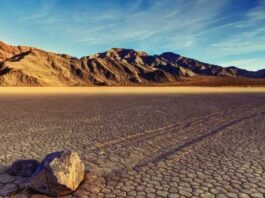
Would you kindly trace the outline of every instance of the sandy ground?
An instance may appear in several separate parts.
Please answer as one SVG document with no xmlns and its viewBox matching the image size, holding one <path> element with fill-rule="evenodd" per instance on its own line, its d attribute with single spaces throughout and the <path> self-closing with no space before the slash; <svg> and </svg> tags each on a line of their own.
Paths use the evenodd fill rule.
<svg viewBox="0 0 265 198">
<path fill-rule="evenodd" d="M 0 94 L 0 165 L 4 167 L 15 160 L 23 158 L 33 158 L 42 159 L 47 153 L 64 149 L 69 149 L 77 151 L 85 162 L 87 170 L 86 179 L 78 191 L 68 197 L 214 197 L 265 197 L 265 191 L 265 96 L 263 87 L 255 90 L 239 88 L 236 93 L 231 93 L 232 88 L 224 88 L 216 94 L 217 89 L 207 88 L 184 88 L 178 92 L 175 87 L 170 94 L 164 93 L 144 94 L 143 91 L 129 94 L 121 94 L 116 92 L 122 88 L 115 88 L 116 94 L 105 93 L 99 94 L 65 94 L 57 95 L 44 93 L 40 94 L 14 94 Z M 0 194 L 4 194 L 9 189 L 16 188 L 19 178 L 11 178 L 5 174 L 0 174 Z M 28 196 L 28 191 L 24 191 L 19 195 Z M 151 88 L 145 88 L 146 93 L 151 93 Z M 203 95 L 198 89 L 204 89 Z M 191 94 L 191 90 L 196 90 L 195 94 Z"/>
<path fill-rule="evenodd" d="M 265 93 L 265 87 L 0 87 L 0 95 L 3 94 L 53 94 L 51 95 L 58 94 L 107 94 L 105 93 L 114 94 L 125 94 L 123 93 L 130 94 L 155 94 L 162 93 L 166 94 L 171 93 L 190 93 L 194 94 L 194 93 L 198 94 L 205 93 L 259 93 Z"/>
</svg>

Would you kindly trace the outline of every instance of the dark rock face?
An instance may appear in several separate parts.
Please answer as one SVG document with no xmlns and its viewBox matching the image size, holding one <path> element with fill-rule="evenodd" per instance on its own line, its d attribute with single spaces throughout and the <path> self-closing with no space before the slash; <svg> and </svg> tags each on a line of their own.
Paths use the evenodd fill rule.
<svg viewBox="0 0 265 198">
<path fill-rule="evenodd" d="M 198 76 L 207 77 L 235 77 L 258 78 L 265 78 L 265 70 L 254 72 L 245 70 L 235 67 L 223 67 L 216 65 L 206 63 L 193 59 L 181 56 L 171 52 L 166 52 L 159 55 L 150 55 L 144 52 L 138 51 L 131 49 L 113 48 L 105 52 L 83 57 L 79 59 L 68 55 L 57 54 L 29 47 L 21 47 L 11 46 L 0 42 L 0 86 L 77 86 L 100 85 L 145 85 L 168 84 L 173 84 L 180 81 L 182 78 Z"/>
<path fill-rule="evenodd" d="M 165 73 L 165 72 L 158 70 L 157 70 L 153 72 L 150 72 L 142 74 L 142 77 L 147 80 L 157 82 L 168 82 L 169 80 Z"/>
<path fill-rule="evenodd" d="M 14 162 L 11 166 L 6 172 L 11 175 L 13 176 L 30 177 L 35 172 L 39 165 L 39 162 L 36 160 L 19 160 L 15 162 Z"/>
<path fill-rule="evenodd" d="M 165 52 L 163 53 L 157 57 L 162 58 L 166 60 L 171 63 L 176 63 L 179 59 L 181 56 L 177 54 L 170 52 Z"/>
<path fill-rule="evenodd" d="M 265 78 L 265 69 L 261 70 L 258 71 L 254 73 L 256 73 L 256 77 L 263 78 Z"/>
</svg>

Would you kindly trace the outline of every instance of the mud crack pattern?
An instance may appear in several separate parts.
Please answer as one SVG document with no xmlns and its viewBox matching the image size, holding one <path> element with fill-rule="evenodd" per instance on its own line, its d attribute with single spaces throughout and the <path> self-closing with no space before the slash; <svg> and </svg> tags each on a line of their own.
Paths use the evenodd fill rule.
<svg viewBox="0 0 265 198">
<path fill-rule="evenodd" d="M 108 95 L 96 96 L 91 95 L 55 97 L 51 96 L 22 96 L 14 98 L 14 96 L 4 96 L 0 98 L 0 102 L 3 106 L 0 111 L 1 123 L 0 127 L 1 145 L 0 162 L 3 167 L 20 158 L 34 158 L 41 159 L 45 154 L 56 150 L 71 149 L 78 152 L 86 164 L 87 170 L 86 179 L 78 191 L 66 197 L 211 197 L 215 198 L 230 197 L 265 197 L 265 95 L 258 94 L 172 95 L 120 95 L 112 96 Z M 17 188 L 20 178 L 11 178 L 4 174 L 0 174 L 0 194 L 9 188 Z M 34 197 L 38 196 L 25 190 L 14 196 Z"/>
</svg>

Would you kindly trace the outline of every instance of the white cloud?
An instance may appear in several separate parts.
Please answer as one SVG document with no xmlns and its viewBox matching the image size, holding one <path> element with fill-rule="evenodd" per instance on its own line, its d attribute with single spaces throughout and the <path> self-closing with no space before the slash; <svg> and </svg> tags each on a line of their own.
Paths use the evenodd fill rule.
<svg viewBox="0 0 265 198">
<path fill-rule="evenodd" d="M 66 31 L 70 33 L 70 36 L 78 42 L 83 41 L 88 44 L 90 40 L 92 44 L 101 44 L 104 42 L 114 43 L 131 42 L 139 43 L 139 45 L 151 46 L 155 44 L 158 45 L 158 44 L 179 46 L 179 48 L 189 48 L 194 44 L 197 36 L 196 34 L 205 30 L 211 23 L 216 21 L 219 15 L 223 10 L 229 1 L 227 0 L 221 1 L 199 0 L 201 1 L 169 0 L 164 0 L 162 1 L 153 1 L 151 5 L 148 9 L 138 11 L 134 8 L 135 12 L 128 14 L 128 10 L 122 10 L 113 8 L 97 15 L 89 12 L 85 13 L 81 13 L 81 18 L 77 16 L 74 17 L 81 23 L 79 27 L 74 27 L 69 26 Z M 207 12 L 205 12 L 205 8 L 207 5 Z M 139 5 L 142 1 L 138 1 Z M 95 38 L 93 42 L 91 38 Z M 73 32 L 72 29 L 76 29 Z"/>
<path fill-rule="evenodd" d="M 215 52 L 224 56 L 229 55 L 246 55 L 250 53 L 260 52 L 265 51 L 265 12 L 265 1 L 261 1 L 260 5 L 251 9 L 250 11 L 245 14 L 245 19 L 234 23 L 229 24 L 229 31 L 232 32 L 229 36 L 211 45 Z"/>
<path fill-rule="evenodd" d="M 251 59 L 245 59 L 235 60 L 223 62 L 220 63 L 220 65 L 227 66 L 238 66 L 238 67 L 247 69 L 256 70 L 256 68 L 265 68 L 264 65 L 265 67 L 265 58 L 255 58 Z"/>
<path fill-rule="evenodd" d="M 78 3 L 70 10 L 66 10 L 56 7 L 55 0 L 51 0 L 44 3 L 32 13 L 28 13 L 27 17 L 21 19 L 19 23 L 29 24 L 55 36 L 60 36 L 60 39 L 79 47 L 84 48 L 92 49 L 96 51 L 100 49 L 106 50 L 112 47 L 131 47 L 149 52 L 152 51 L 156 53 L 160 51 L 191 52 L 189 55 L 196 55 L 198 59 L 202 59 L 212 61 L 217 56 L 224 59 L 228 56 L 239 55 L 265 51 L 265 40 L 264 15 L 265 1 L 261 0 L 258 6 L 254 7 L 242 16 L 242 11 L 239 17 L 236 12 L 239 5 L 232 4 L 230 0 L 215 1 L 209 0 L 194 0 L 189 1 L 185 0 L 148 0 L 150 3 L 143 8 L 142 5 L 146 0 L 135 0 L 133 3 L 129 0 L 125 0 L 125 6 L 113 5 L 115 3 L 108 1 L 102 1 L 98 7 L 90 6 L 88 1 L 83 5 L 78 8 Z M 226 37 L 219 32 L 226 32 L 231 34 Z M 237 18 L 244 17 L 242 20 L 232 19 L 235 15 Z M 215 36 L 219 36 L 213 44 L 212 40 Z"/>
<path fill-rule="evenodd" d="M 221 52 L 222 55 L 229 55 L 246 54 L 251 53 L 264 51 L 265 53 L 265 38 L 262 36 L 250 36 L 257 33 L 253 31 L 248 34 L 243 34 L 245 33 L 235 35 L 228 38 L 223 41 L 220 42 L 213 45 L 212 46 L 212 47 Z"/>
<path fill-rule="evenodd" d="M 38 13 L 31 15 L 30 15 L 21 19 L 20 18 L 20 22 L 24 22 L 33 21 L 45 18 L 48 14 L 47 12 L 40 12 L 42 13 Z"/>
<path fill-rule="evenodd" d="M 27 13 L 27 16 L 19 19 L 18 21 L 23 24 L 32 24 L 47 25 L 58 24 L 59 22 L 63 22 L 64 20 L 63 18 L 57 15 L 53 12 L 53 9 L 55 5 L 55 0 L 46 0 L 48 1 L 43 1 L 37 9 L 34 9 L 33 13 Z"/>
<path fill-rule="evenodd" d="M 248 13 L 247 16 L 252 20 L 260 20 L 265 19 L 265 1 L 263 0 L 261 0 L 260 3 L 260 5 L 251 9 Z"/>
<path fill-rule="evenodd" d="M 140 46 L 145 46 L 151 48 L 152 46 L 163 45 L 164 49 L 167 46 L 177 46 L 176 50 L 186 48 L 190 48 L 195 44 L 200 32 L 204 32 L 213 23 L 217 21 L 220 14 L 226 7 L 230 0 L 215 1 L 207 0 L 188 1 L 184 0 L 165 0 L 161 1 L 153 0 L 149 0 L 148 8 L 140 9 L 144 1 L 142 0 L 135 0 L 134 3 L 129 2 L 125 8 L 114 6 L 104 10 L 100 9 L 96 10 L 89 6 L 84 6 L 79 8 L 75 8 L 70 12 L 64 12 L 62 9 L 55 13 L 54 10 L 55 0 L 51 0 L 44 3 L 33 13 L 29 13 L 29 16 L 21 19 L 19 23 L 32 24 L 38 25 L 42 30 L 52 32 L 62 33 L 67 38 L 77 43 L 85 43 L 88 45 L 102 45 L 108 43 L 111 45 L 128 42 L 134 43 Z M 204 11 L 207 6 L 207 12 Z"/>
</svg>

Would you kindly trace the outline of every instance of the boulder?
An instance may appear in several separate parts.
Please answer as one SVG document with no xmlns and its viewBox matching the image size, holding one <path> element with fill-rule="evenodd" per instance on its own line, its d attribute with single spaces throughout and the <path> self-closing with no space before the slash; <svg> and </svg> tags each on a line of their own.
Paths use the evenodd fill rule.
<svg viewBox="0 0 265 198">
<path fill-rule="evenodd" d="M 48 195 L 56 197 L 58 196 L 65 195 L 77 190 L 79 186 L 84 179 L 85 172 L 85 168 L 84 164 L 81 160 L 76 152 L 66 151 L 57 152 L 53 153 L 47 155 L 40 164 L 38 168 L 29 180 L 28 187 L 29 185 L 32 189 Z"/>
<path fill-rule="evenodd" d="M 7 173 L 13 176 L 30 177 L 35 172 L 39 165 L 39 162 L 37 160 L 33 160 L 33 159 L 31 160 L 20 160 L 16 161 L 7 169 L 6 173 Z"/>
</svg>

